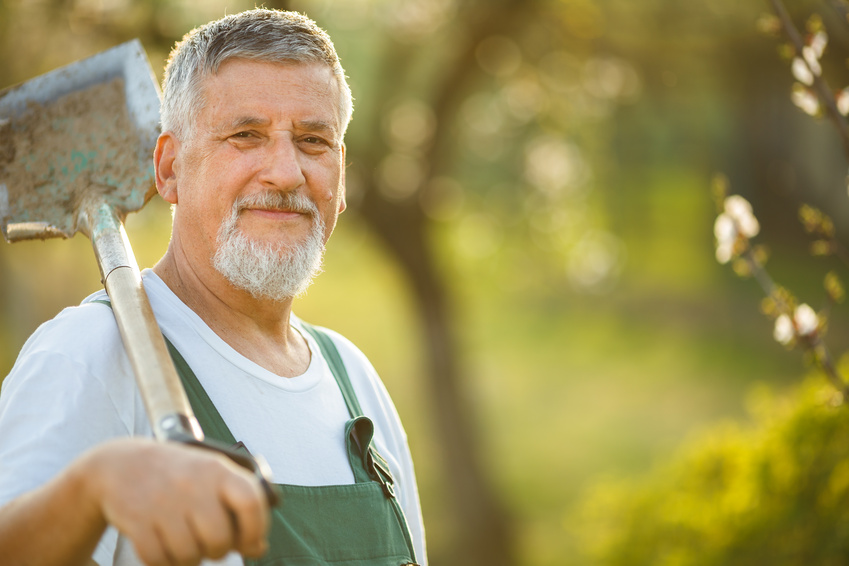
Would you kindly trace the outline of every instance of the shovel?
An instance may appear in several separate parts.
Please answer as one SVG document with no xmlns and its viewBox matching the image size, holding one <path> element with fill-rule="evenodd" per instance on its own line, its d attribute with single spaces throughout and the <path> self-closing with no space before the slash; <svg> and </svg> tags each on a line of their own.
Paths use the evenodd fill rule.
<svg viewBox="0 0 849 566">
<path fill-rule="evenodd" d="M 80 231 L 91 240 L 106 290 L 156 438 L 202 446 L 222 452 L 260 477 L 271 504 L 276 504 L 276 493 L 271 486 L 264 461 L 244 455 L 217 443 L 205 440 L 178 376 L 144 290 L 139 270 L 122 223 L 127 214 L 141 209 L 156 192 L 153 176 L 152 155 L 159 132 L 159 90 L 140 41 L 133 40 L 0 92 L 0 229 L 8 242 L 56 237 L 69 238 Z"/>
</svg>

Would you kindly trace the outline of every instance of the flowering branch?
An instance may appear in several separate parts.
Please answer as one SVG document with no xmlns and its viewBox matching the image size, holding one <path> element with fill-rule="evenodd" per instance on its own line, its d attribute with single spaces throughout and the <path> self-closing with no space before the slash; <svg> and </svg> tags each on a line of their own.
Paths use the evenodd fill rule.
<svg viewBox="0 0 849 566">
<path fill-rule="evenodd" d="M 830 352 L 823 340 L 826 316 L 824 312 L 821 317 L 807 304 L 797 304 L 796 299 L 785 289 L 776 284 L 764 267 L 765 260 L 758 248 L 752 246 L 751 241 L 759 232 L 760 227 L 749 202 L 738 194 L 725 197 L 725 184 L 720 182 L 718 188 L 722 198 L 722 209 L 713 226 L 717 244 L 716 253 L 717 260 L 723 265 L 734 259 L 734 269 L 739 275 L 754 276 L 767 295 L 763 308 L 764 312 L 775 319 L 774 338 L 786 347 L 791 348 L 798 344 L 810 354 L 837 390 L 841 392 L 844 399 L 849 399 L 849 386 L 839 374 Z M 843 294 L 842 287 L 834 274 L 826 276 L 826 288 L 831 301 L 841 300 Z M 827 217 L 821 216 L 819 226 L 828 226 Z M 833 228 L 829 236 L 833 237 Z"/>
<path fill-rule="evenodd" d="M 819 43 L 815 45 L 806 45 L 787 12 L 781 0 L 769 0 L 776 15 L 785 33 L 794 47 L 796 54 L 793 64 L 794 77 L 815 89 L 818 99 L 824 106 L 827 114 L 834 124 L 842 141 L 847 158 L 849 160 L 849 127 L 842 113 L 838 108 L 837 100 L 827 82 L 822 76 L 819 59 L 825 46 L 825 34 L 821 34 Z M 794 96 L 798 99 L 801 95 L 799 89 L 794 87 Z"/>
</svg>

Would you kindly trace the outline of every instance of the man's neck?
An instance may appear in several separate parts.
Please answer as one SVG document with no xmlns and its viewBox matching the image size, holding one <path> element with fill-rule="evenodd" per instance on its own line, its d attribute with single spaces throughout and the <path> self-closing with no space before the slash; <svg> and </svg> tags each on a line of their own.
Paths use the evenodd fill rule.
<svg viewBox="0 0 849 566">
<path fill-rule="evenodd" d="M 179 257 L 179 253 L 170 248 L 165 256 L 152 269 L 180 300 L 199 316 L 220 338 L 242 355 L 278 375 L 285 377 L 294 377 L 304 373 L 309 364 L 310 352 L 302 336 L 289 325 L 293 299 L 279 301 L 254 297 L 248 292 L 236 288 L 211 266 L 202 266 L 202 274 L 189 262 Z"/>
</svg>

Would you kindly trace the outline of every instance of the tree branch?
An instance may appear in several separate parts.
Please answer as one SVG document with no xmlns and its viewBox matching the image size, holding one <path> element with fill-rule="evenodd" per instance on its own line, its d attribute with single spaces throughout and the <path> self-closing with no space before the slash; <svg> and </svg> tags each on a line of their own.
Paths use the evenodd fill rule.
<svg viewBox="0 0 849 566">
<path fill-rule="evenodd" d="M 809 336 L 799 336 L 801 345 L 804 349 L 812 354 L 814 359 L 834 387 L 842 394 L 844 401 L 849 402 L 849 385 L 843 379 L 834 363 L 833 358 L 818 329 Z M 793 312 L 790 307 L 777 292 L 777 287 L 769 274 L 755 258 L 750 246 L 743 255 L 743 259 L 747 262 L 753 275 L 764 291 L 766 295 L 781 303 L 778 307 L 780 311 L 793 317 Z"/>
<path fill-rule="evenodd" d="M 849 23 L 849 4 L 846 3 L 845 0 L 830 0 L 829 4 L 845 23 Z"/>
<path fill-rule="evenodd" d="M 834 94 L 821 74 L 814 71 L 803 55 L 805 45 L 801 35 L 792 21 L 781 0 L 769 0 L 771 5 L 787 36 L 793 45 L 797 55 L 805 64 L 811 72 L 813 79 L 813 86 L 820 100 L 825 107 L 828 116 L 835 126 L 843 144 L 847 160 L 849 160 L 849 127 L 844 117 L 837 108 Z"/>
</svg>

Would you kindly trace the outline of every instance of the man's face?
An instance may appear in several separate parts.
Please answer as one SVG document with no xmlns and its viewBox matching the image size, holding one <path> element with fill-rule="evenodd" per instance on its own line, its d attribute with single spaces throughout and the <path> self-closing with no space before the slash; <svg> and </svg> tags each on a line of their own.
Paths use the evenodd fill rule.
<svg viewBox="0 0 849 566">
<path fill-rule="evenodd" d="M 282 249 L 298 247 L 308 240 L 316 222 L 324 223 L 323 242 L 327 241 L 335 225 L 338 214 L 344 209 L 344 156 L 338 112 L 339 94 L 338 86 L 330 68 L 321 64 L 278 64 L 235 59 L 223 63 L 217 74 L 207 78 L 202 85 L 204 105 L 191 129 L 191 137 L 181 142 L 174 140 L 173 179 L 162 183 L 159 190 L 168 201 L 176 204 L 173 234 L 191 261 L 204 261 L 209 265 L 219 246 L 218 237 L 221 226 L 231 216 L 234 202 L 248 203 L 237 208 L 236 229 L 249 241 Z M 315 203 L 314 211 L 271 204 L 282 200 L 257 198 L 274 194 L 297 193 Z"/>
</svg>

